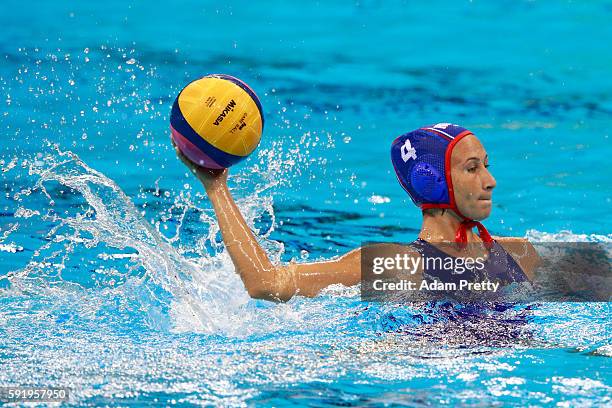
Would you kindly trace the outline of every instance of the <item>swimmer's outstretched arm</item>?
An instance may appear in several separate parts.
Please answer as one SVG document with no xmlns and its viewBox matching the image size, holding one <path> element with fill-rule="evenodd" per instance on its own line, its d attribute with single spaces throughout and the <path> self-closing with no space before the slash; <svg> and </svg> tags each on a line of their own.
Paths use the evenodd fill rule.
<svg viewBox="0 0 612 408">
<path fill-rule="evenodd" d="M 208 170 L 193 164 L 177 150 L 177 155 L 203 184 L 214 209 L 226 248 L 250 296 L 255 298 L 279 301 L 285 301 L 297 294 L 310 297 L 315 296 L 324 288 L 333 284 L 354 285 L 360 282 L 360 249 L 354 250 L 337 259 L 315 263 L 280 265 L 274 265 L 246 223 L 227 186 L 227 170 Z"/>
</svg>

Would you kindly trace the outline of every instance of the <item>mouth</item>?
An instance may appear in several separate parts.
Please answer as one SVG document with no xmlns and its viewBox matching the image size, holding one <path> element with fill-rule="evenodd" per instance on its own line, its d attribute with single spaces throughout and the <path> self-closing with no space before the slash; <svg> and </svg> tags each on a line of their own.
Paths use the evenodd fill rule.
<svg viewBox="0 0 612 408">
<path fill-rule="evenodd" d="M 482 197 L 478 199 L 480 200 L 478 201 L 482 201 L 485 204 L 491 204 L 492 202 L 492 198 L 490 197 Z"/>
</svg>

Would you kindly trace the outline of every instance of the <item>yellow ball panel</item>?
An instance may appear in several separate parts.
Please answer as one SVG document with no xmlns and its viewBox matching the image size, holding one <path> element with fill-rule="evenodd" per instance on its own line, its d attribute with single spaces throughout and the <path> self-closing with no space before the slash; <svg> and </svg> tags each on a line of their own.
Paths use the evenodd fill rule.
<svg viewBox="0 0 612 408">
<path fill-rule="evenodd" d="M 192 128 L 205 140 L 217 148 L 227 153 L 240 156 L 245 156 L 251 153 L 257 146 L 260 140 L 262 131 L 262 119 L 258 107 L 249 94 L 239 86 L 227 80 L 213 77 L 205 77 L 191 83 L 182 91 L 179 97 L 179 107 L 183 115 Z"/>
</svg>

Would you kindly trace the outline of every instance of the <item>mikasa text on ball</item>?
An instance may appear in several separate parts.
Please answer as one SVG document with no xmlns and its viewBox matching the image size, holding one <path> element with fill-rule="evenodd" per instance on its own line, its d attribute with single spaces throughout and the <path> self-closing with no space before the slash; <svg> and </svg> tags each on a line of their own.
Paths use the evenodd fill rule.
<svg viewBox="0 0 612 408">
<path fill-rule="evenodd" d="M 240 80 L 229 75 L 216 74 L 203 77 L 190 83 L 180 92 L 173 105 L 170 118 L 172 138 L 182 153 L 193 162 L 204 167 L 214 169 L 227 168 L 242 160 L 255 150 L 260 141 L 264 123 L 263 113 L 259 99 L 250 87 Z"/>
</svg>

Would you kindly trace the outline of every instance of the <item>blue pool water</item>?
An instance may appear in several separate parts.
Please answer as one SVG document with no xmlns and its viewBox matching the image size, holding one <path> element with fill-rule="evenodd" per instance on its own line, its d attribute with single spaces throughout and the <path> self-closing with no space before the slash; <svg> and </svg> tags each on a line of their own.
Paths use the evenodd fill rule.
<svg viewBox="0 0 612 408">
<path fill-rule="evenodd" d="M 397 135 L 428 123 L 456 122 L 474 131 L 486 146 L 497 182 L 493 215 L 485 224 L 493 234 L 527 237 L 534 241 L 612 241 L 610 217 L 612 183 L 608 171 L 612 99 L 610 2 L 432 1 L 425 6 L 404 2 L 311 3 L 187 2 L 163 6 L 141 2 L 21 2 L 6 0 L 0 6 L 0 130 L 0 385 L 69 386 L 74 405 L 118 404 L 240 405 L 447 406 L 600 406 L 612 403 L 610 313 L 608 303 L 534 304 L 465 319 L 458 310 L 362 303 L 358 288 L 331 287 L 316 299 L 296 298 L 284 305 L 249 299 L 226 254 L 204 189 L 176 158 L 169 142 L 169 112 L 176 93 L 189 81 L 208 73 L 226 73 L 244 79 L 261 97 L 267 124 L 260 147 L 249 159 L 230 170 L 230 185 L 242 211 L 275 261 L 312 261 L 342 254 L 368 240 L 412 242 L 420 226 L 420 214 L 397 183 L 388 156 L 390 143 Z"/>
</svg>

